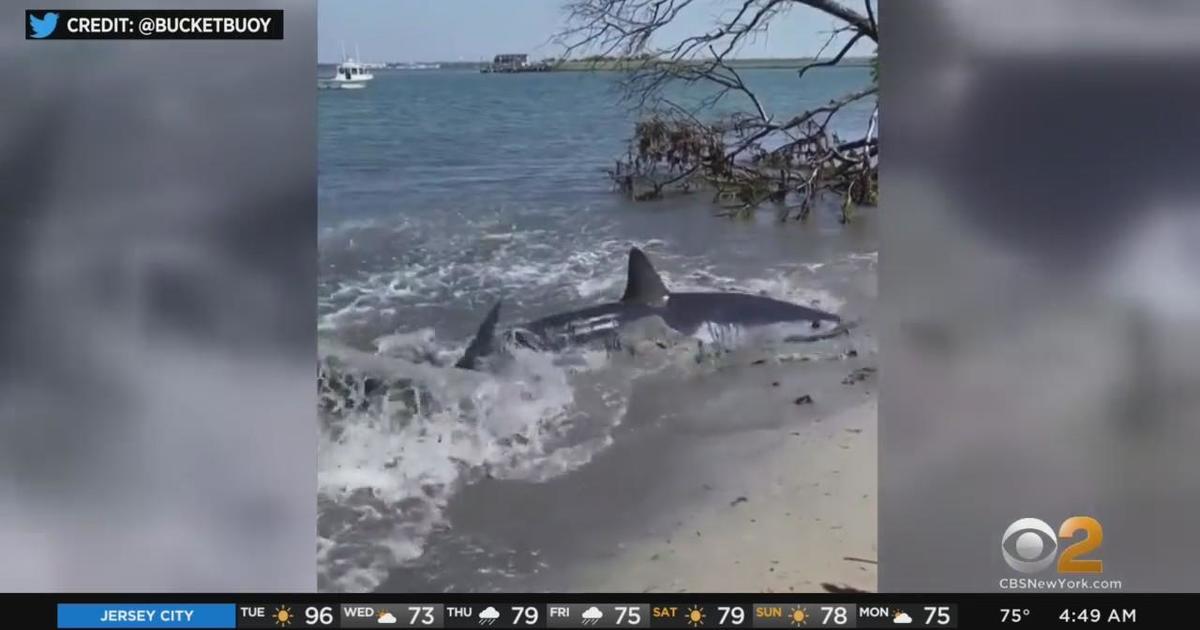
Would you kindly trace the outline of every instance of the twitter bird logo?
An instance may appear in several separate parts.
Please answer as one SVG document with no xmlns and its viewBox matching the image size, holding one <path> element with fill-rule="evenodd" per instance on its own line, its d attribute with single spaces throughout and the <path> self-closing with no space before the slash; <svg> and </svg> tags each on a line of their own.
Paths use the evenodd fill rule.
<svg viewBox="0 0 1200 630">
<path fill-rule="evenodd" d="M 54 12 L 46 12 L 41 19 L 32 14 L 29 15 L 29 23 L 32 33 L 33 38 L 41 39 L 49 36 L 55 31 L 59 15 Z"/>
</svg>

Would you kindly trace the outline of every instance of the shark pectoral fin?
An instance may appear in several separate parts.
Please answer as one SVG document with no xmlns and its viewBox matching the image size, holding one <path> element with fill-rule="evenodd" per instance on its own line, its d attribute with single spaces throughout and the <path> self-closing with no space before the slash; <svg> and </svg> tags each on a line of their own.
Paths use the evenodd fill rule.
<svg viewBox="0 0 1200 630">
<path fill-rule="evenodd" d="M 477 368 L 478 359 L 491 353 L 493 348 L 495 333 L 502 301 L 498 300 L 489 312 L 480 326 L 476 334 L 468 346 L 462 358 L 456 363 L 454 367 L 473 370 Z"/>
<path fill-rule="evenodd" d="M 669 291 L 647 257 L 637 246 L 630 249 L 627 282 L 625 292 L 621 299 L 622 302 L 635 302 L 647 304 L 657 304 L 669 295 Z"/>
</svg>

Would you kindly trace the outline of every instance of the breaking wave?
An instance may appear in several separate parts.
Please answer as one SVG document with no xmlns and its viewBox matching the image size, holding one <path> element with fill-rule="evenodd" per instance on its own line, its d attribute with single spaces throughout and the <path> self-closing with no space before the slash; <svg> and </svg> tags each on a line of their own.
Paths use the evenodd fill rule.
<svg viewBox="0 0 1200 630">
<path fill-rule="evenodd" d="M 321 425 L 318 458 L 318 587 L 322 590 L 362 592 L 377 588 L 391 569 L 421 557 L 427 537 L 446 523 L 444 513 L 448 500 L 464 485 L 484 477 L 540 482 L 580 467 L 612 442 L 612 431 L 620 422 L 628 395 L 628 381 L 589 375 L 589 366 L 604 366 L 604 360 L 585 361 L 570 368 L 558 365 L 557 355 L 515 351 L 500 373 L 487 374 L 414 363 L 403 357 L 367 354 L 325 342 L 322 346 L 318 380 Z M 407 351 L 432 340 L 426 336 Z"/>
<path fill-rule="evenodd" d="M 666 252 L 663 241 L 594 238 L 565 254 L 536 231 L 492 228 L 422 242 L 419 224 L 390 228 L 372 224 L 322 233 L 322 267 L 350 267 L 355 273 L 324 273 L 319 308 L 323 340 L 319 347 L 318 588 L 323 591 L 363 592 L 377 589 L 393 570 L 421 560 L 433 535 L 450 527 L 446 514 L 449 501 L 465 486 L 486 477 L 541 482 L 580 468 L 613 443 L 638 374 L 670 368 L 697 369 L 699 356 L 709 349 L 746 341 L 738 331 L 705 331 L 683 339 L 661 324 L 628 332 L 619 349 L 571 349 L 558 354 L 512 349 L 485 373 L 450 368 L 467 343 L 466 337 L 442 338 L 434 327 L 406 327 L 405 321 L 438 321 L 442 312 L 468 319 L 472 329 L 504 286 L 505 323 L 548 314 L 547 305 L 584 305 L 617 297 L 625 280 L 625 258 L 631 244 L 647 249 L 670 288 L 682 291 L 741 290 L 837 312 L 843 303 L 815 278 L 838 264 L 788 265 L 760 271 L 762 278 L 749 280 L 722 274 L 704 260 Z M 367 338 L 372 351 L 354 350 L 342 342 Z M 406 246 L 388 246 L 394 237 Z"/>
</svg>

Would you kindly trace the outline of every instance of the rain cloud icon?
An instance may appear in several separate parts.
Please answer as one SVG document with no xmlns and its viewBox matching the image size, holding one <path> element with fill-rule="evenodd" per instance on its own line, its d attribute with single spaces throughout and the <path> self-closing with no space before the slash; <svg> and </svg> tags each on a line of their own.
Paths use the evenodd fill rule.
<svg viewBox="0 0 1200 630">
<path fill-rule="evenodd" d="M 583 625 L 594 625 L 603 617 L 603 613 L 595 606 L 591 606 L 581 614 Z"/>
<path fill-rule="evenodd" d="M 500 616 L 499 612 L 494 606 L 489 606 L 480 612 L 478 616 L 480 621 L 480 625 L 492 625 Z"/>
</svg>

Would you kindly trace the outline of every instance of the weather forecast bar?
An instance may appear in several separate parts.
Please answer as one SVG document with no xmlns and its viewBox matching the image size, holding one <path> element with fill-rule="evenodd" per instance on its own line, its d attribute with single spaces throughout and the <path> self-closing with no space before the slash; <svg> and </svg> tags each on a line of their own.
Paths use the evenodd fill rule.
<svg viewBox="0 0 1200 630">
<path fill-rule="evenodd" d="M 169 595 L 139 594 L 116 595 L 54 594 L 0 595 L 0 609 L 5 611 L 3 627 L 79 629 L 131 628 L 246 629 L 286 628 L 295 630 L 384 628 L 475 629 L 538 629 L 707 628 L 721 629 L 762 628 L 982 628 L 1068 628 L 1086 624 L 1090 628 L 1166 628 L 1194 614 L 1195 595 L 1020 593 L 936 595 L 863 593 L 791 594 L 516 594 L 315 594 L 271 595 L 194 594 L 192 602 L 180 602 Z"/>
</svg>

